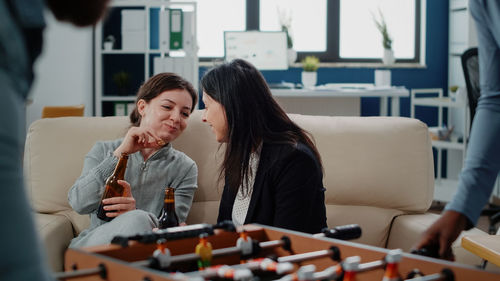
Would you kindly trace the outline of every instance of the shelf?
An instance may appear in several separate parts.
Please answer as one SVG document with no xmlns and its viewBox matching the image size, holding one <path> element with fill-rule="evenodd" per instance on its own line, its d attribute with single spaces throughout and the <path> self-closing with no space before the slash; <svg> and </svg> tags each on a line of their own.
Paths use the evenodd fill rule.
<svg viewBox="0 0 500 281">
<path fill-rule="evenodd" d="M 102 101 L 135 101 L 136 97 L 137 96 L 103 96 L 101 97 Z"/>
<path fill-rule="evenodd" d="M 157 50 L 123 50 L 116 49 L 112 50 L 103 50 L 102 49 L 101 54 L 161 54 L 161 51 Z"/>
<path fill-rule="evenodd" d="M 462 108 L 466 105 L 462 102 L 457 102 L 448 97 L 444 97 L 442 98 L 414 98 L 412 102 L 413 102 L 413 105 L 426 106 L 434 106 L 451 107 Z"/>
<path fill-rule="evenodd" d="M 196 42 L 196 2 L 156 0 L 115 0 L 111 2 L 107 18 L 96 25 L 94 35 L 94 44 L 95 114 L 99 116 L 109 116 L 114 114 L 114 104 L 119 103 L 134 104 L 136 99 L 136 90 L 146 81 L 155 74 L 163 72 L 175 72 L 192 83 L 196 89 L 198 85 L 199 75 L 198 60 Z M 175 18 L 175 23 L 181 27 L 182 32 L 171 31 L 169 25 L 171 17 L 170 12 L 162 12 L 170 9 L 182 10 L 181 16 Z M 112 35 L 117 39 L 113 48 L 104 49 L 103 41 L 108 35 Z M 166 43 L 179 43 L 180 39 L 183 47 L 179 50 L 170 50 Z M 132 44 L 140 41 L 145 44 Z M 175 64 L 169 62 L 175 59 Z M 138 13 L 129 13 L 134 10 Z"/>
<path fill-rule="evenodd" d="M 465 147 L 463 143 L 447 141 L 437 141 L 433 140 L 432 142 L 432 146 L 439 149 L 450 149 L 461 150 L 465 150 Z"/>
</svg>

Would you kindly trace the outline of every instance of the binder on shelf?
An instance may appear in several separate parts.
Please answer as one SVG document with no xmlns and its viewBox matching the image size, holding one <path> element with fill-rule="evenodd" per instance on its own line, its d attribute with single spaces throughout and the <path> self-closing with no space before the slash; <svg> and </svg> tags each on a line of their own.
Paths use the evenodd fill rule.
<svg viewBox="0 0 500 281">
<path fill-rule="evenodd" d="M 166 8 L 162 8 L 160 11 L 159 18 L 159 49 L 164 52 L 168 52 L 170 49 L 170 9 Z"/>
<path fill-rule="evenodd" d="M 114 102 L 114 113 L 113 111 L 114 116 L 126 116 L 127 114 L 127 107 L 125 102 Z"/>
<path fill-rule="evenodd" d="M 190 54 L 194 54 L 196 51 L 196 39 L 194 35 L 195 33 L 195 15 L 194 11 L 183 11 L 183 48 L 186 53 Z"/>
<path fill-rule="evenodd" d="M 170 47 L 169 45 L 170 50 L 178 50 L 183 48 L 183 13 L 181 9 L 170 9 L 169 12 L 169 26 L 170 34 L 169 32 L 170 42 Z"/>
</svg>

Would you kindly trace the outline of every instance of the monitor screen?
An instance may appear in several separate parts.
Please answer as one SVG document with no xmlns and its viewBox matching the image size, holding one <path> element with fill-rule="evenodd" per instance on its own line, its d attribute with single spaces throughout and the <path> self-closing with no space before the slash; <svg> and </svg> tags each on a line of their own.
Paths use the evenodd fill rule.
<svg viewBox="0 0 500 281">
<path fill-rule="evenodd" d="M 285 32 L 241 31 L 224 31 L 225 58 L 226 62 L 238 58 L 246 60 L 253 64 L 258 70 L 284 70 L 288 69 L 287 52 L 287 40 Z"/>
</svg>

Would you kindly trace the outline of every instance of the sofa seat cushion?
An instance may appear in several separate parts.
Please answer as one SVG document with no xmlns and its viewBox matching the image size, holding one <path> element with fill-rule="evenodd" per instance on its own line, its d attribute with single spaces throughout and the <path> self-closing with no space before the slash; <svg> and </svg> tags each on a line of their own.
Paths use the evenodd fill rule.
<svg viewBox="0 0 500 281">
<path fill-rule="evenodd" d="M 54 271 L 62 271 L 64 253 L 69 245 L 69 241 L 73 238 L 73 229 L 70 221 L 65 216 L 56 214 L 47 214 L 37 213 L 35 216 L 36 225 L 43 244 L 45 248 L 45 252 L 48 258 L 48 263 Z"/>
<path fill-rule="evenodd" d="M 393 218 L 403 213 L 404 212 L 398 210 L 367 206 L 339 205 L 330 205 L 326 204 L 327 219 L 328 217 L 327 223 L 329 228 L 342 225 L 351 224 L 359 224 L 362 230 L 362 236 L 358 239 L 352 241 L 374 246 L 385 247 L 389 235 L 391 222 Z"/>
<path fill-rule="evenodd" d="M 404 251 L 409 252 L 412 246 L 414 246 L 420 238 L 421 234 L 437 219 L 439 218 L 439 215 L 431 213 L 427 213 L 425 214 L 421 214 L 403 215 L 399 216 L 394 220 L 391 231 L 391 234 L 388 241 L 387 248 L 392 249 L 400 248 Z M 472 230 L 462 232 L 458 239 L 453 243 L 452 248 L 456 258 L 456 262 L 472 265 L 478 265 L 481 263 L 481 259 L 468 251 L 461 247 L 461 238 L 463 235 L 486 234 L 486 233 L 476 228 L 470 229 Z"/>
</svg>

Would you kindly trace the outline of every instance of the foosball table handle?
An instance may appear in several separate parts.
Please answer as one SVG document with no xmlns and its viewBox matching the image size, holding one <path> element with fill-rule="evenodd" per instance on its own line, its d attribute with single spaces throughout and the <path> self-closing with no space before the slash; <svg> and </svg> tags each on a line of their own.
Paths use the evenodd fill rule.
<svg viewBox="0 0 500 281">
<path fill-rule="evenodd" d="M 85 269 L 70 271 L 62 272 L 57 272 L 53 275 L 56 280 L 65 280 L 73 278 L 78 278 L 86 276 L 97 275 L 98 275 L 104 280 L 108 279 L 107 278 L 107 270 L 104 264 L 100 263 L 98 267 Z"/>
</svg>

